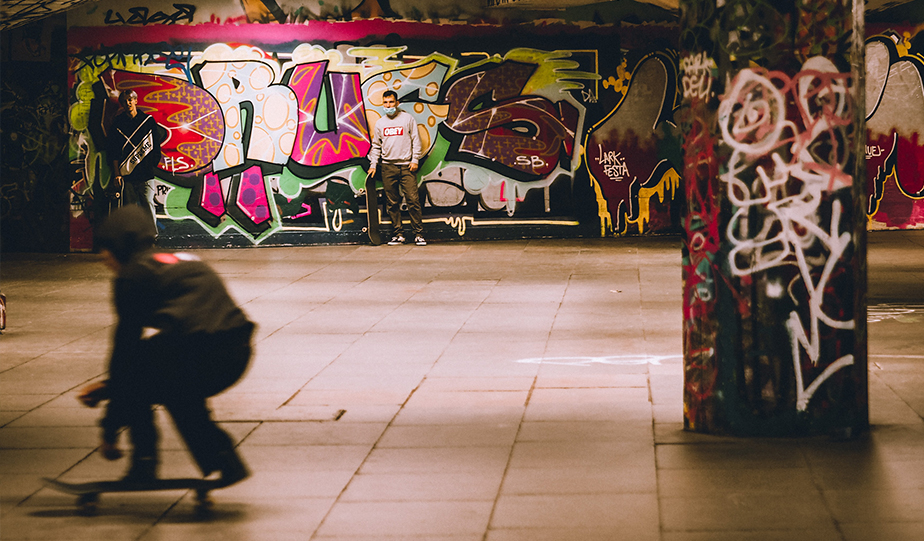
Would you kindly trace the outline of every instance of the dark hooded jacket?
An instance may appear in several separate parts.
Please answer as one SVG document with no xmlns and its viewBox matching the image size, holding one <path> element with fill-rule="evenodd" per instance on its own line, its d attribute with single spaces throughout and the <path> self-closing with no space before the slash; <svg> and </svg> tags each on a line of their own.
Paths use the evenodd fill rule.
<svg viewBox="0 0 924 541">
<path fill-rule="evenodd" d="M 116 430 L 123 426 L 119 411 L 120 399 L 143 391 L 145 371 L 153 367 L 138 364 L 150 361 L 149 344 L 158 343 L 162 354 L 152 361 L 159 364 L 153 369 L 168 371 L 172 378 L 205 377 L 211 381 L 196 382 L 196 388 L 206 397 L 224 389 L 239 378 L 245 367 L 206 367 L 213 370 L 209 373 L 193 363 L 221 361 L 220 351 L 230 344 L 249 343 L 254 326 L 236 305 L 218 275 L 207 265 L 192 254 L 158 252 L 153 249 L 153 224 L 144 210 L 134 205 L 116 210 L 97 231 L 97 245 L 110 250 L 122 266 L 114 281 L 114 303 L 118 318 L 109 368 L 109 407 L 103 423 L 105 435 L 114 439 Z M 232 371 L 229 382 L 225 381 L 225 371 Z"/>
</svg>

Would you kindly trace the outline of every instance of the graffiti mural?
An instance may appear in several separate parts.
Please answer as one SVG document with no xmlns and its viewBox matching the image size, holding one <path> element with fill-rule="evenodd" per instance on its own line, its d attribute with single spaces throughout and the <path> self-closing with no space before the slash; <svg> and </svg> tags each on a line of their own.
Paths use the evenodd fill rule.
<svg viewBox="0 0 924 541">
<path fill-rule="evenodd" d="M 676 78 L 677 68 L 674 55 L 655 53 L 642 58 L 630 73 L 625 62 L 617 68 L 617 76 L 603 83 L 621 95 L 621 102 L 610 115 L 592 128 L 586 144 L 587 163 L 592 177 L 607 201 L 607 209 L 616 232 L 625 234 L 631 223 L 637 227 L 637 232 L 644 232 L 650 214 L 647 207 L 656 193 L 661 203 L 672 199 L 679 188 L 680 176 L 674 166 L 679 160 L 669 154 L 665 134 L 673 129 L 673 112 L 680 99 Z"/>
<path fill-rule="evenodd" d="M 121 90 L 132 89 L 139 95 L 138 108 L 154 117 L 168 133 L 156 179 L 160 239 L 168 245 L 207 235 L 204 244 L 359 242 L 365 222 L 365 177 L 373 127 L 383 114 L 382 93 L 395 90 L 402 108 L 416 119 L 424 154 L 418 174 L 429 238 L 520 237 L 533 234 L 563 236 L 673 232 L 678 230 L 679 150 L 672 114 L 679 100 L 675 52 L 620 52 L 619 62 L 601 58 L 600 49 L 542 49 L 517 47 L 481 52 L 445 47 L 448 52 L 405 45 L 384 46 L 359 39 L 349 43 L 311 42 L 301 37 L 304 28 L 282 28 L 294 38 L 285 47 L 236 41 L 181 45 L 190 26 L 176 25 L 149 29 L 153 45 L 86 46 L 81 43 L 116 28 L 93 28 L 71 33 L 71 158 L 81 177 L 73 191 L 85 200 L 104 199 L 111 186 L 104 142 Z M 361 22 L 332 26 L 343 31 L 363 27 Z M 160 38 L 171 37 L 172 49 L 164 52 Z M 233 25 L 229 38 L 242 30 Z"/>
<path fill-rule="evenodd" d="M 866 64 L 867 68 L 866 93 L 867 142 L 866 147 L 868 211 L 871 229 L 891 229 L 924 228 L 924 118 L 924 50 L 921 46 L 921 34 L 901 33 L 888 31 L 866 40 Z"/>
<path fill-rule="evenodd" d="M 5 251 L 18 252 L 67 251 L 68 239 L 62 233 L 67 231 L 68 221 L 67 196 L 71 181 L 68 164 L 69 127 L 66 120 L 67 89 L 65 85 L 64 40 L 52 36 L 63 36 L 64 24 L 63 17 L 50 17 L 40 22 L 6 32 L 11 38 L 10 43 L 19 44 L 4 52 L 3 75 L 0 81 L 0 195 L 0 247 Z"/>
</svg>

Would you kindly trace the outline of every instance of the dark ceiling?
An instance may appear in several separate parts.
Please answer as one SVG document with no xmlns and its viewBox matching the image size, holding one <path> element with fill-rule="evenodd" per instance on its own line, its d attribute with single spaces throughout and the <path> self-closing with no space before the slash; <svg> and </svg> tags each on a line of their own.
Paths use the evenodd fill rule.
<svg viewBox="0 0 924 541">
<path fill-rule="evenodd" d="M 98 1 L 96 0 L 3 0 L 0 4 L 0 31 L 24 25 L 53 14 L 71 9 L 79 5 Z M 866 0 L 867 19 L 881 19 L 885 21 L 899 21 L 924 22 L 924 0 Z M 609 3 L 605 0 L 508 0 L 500 5 L 524 9 L 541 11 Z M 637 5 L 639 13 L 649 13 L 652 6 L 676 13 L 679 0 L 635 0 L 632 4 Z M 418 0 L 414 5 L 426 13 L 436 13 L 453 2 L 445 0 Z M 491 0 L 475 0 L 486 8 L 499 5 Z M 378 5 L 378 0 L 356 0 L 357 5 L 374 3 Z M 620 1 L 620 5 L 629 4 L 623 0 L 610 0 L 610 2 Z M 383 5 L 389 5 L 388 0 L 383 0 Z"/>
</svg>

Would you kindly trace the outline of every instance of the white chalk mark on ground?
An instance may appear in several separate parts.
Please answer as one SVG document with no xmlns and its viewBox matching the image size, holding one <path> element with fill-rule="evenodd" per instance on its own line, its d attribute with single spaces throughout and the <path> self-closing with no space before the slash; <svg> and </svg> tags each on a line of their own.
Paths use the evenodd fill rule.
<svg viewBox="0 0 924 541">
<path fill-rule="evenodd" d="M 526 364 L 548 364 L 572 366 L 590 366 L 594 364 L 617 365 L 629 366 L 634 365 L 643 365 L 648 364 L 659 365 L 663 362 L 682 361 L 682 355 L 619 355 L 615 356 L 586 356 L 564 357 L 542 357 L 521 359 L 514 362 Z"/>
<path fill-rule="evenodd" d="M 867 321 L 871 323 L 889 320 L 895 320 L 904 323 L 911 323 L 924 321 L 924 304 L 879 304 L 877 305 L 870 305 L 868 308 Z"/>
</svg>

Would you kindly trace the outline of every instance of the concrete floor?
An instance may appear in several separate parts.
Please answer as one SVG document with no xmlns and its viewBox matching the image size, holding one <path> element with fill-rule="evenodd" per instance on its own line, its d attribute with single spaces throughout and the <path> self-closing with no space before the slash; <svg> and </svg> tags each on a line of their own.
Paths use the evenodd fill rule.
<svg viewBox="0 0 924 541">
<path fill-rule="evenodd" d="M 75 517 L 72 498 L 41 487 L 40 475 L 75 480 L 119 477 L 126 464 L 105 462 L 96 451 L 98 411 L 78 406 L 74 392 L 103 373 L 112 323 L 107 272 L 95 255 L 3 255 L 0 278 L 9 304 L 9 328 L 0 338 L 0 539 L 121 540 L 532 540 L 924 540 L 924 231 L 870 233 L 870 392 L 872 432 L 858 441 L 836 442 L 826 439 L 732 439 L 682 432 L 680 241 L 666 238 L 432 244 L 426 247 L 349 246 L 199 251 L 226 278 L 234 296 L 260 325 L 254 365 L 241 384 L 212 400 L 215 415 L 236 438 L 255 475 L 241 484 L 213 493 L 217 505 L 211 520 L 196 520 L 192 495 L 183 491 L 103 496 L 98 517 Z M 163 476 L 195 475 L 195 470 L 163 414 Z"/>
</svg>

